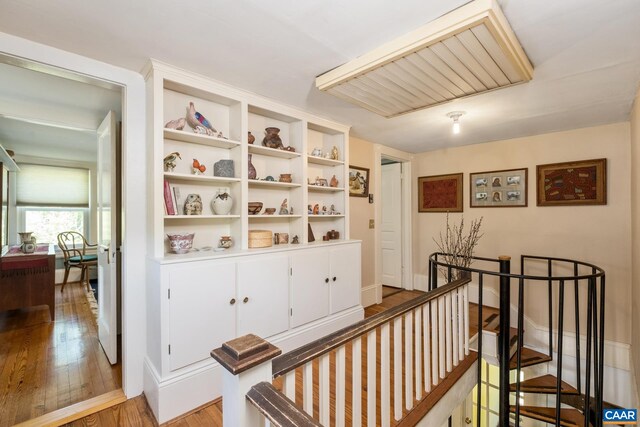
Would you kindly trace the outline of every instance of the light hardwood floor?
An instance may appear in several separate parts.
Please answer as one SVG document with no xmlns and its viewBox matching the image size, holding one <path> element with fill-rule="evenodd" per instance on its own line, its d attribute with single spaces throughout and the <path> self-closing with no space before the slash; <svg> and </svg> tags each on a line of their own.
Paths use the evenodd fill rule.
<svg viewBox="0 0 640 427">
<path fill-rule="evenodd" d="M 56 322 L 49 322 L 48 307 L 40 307 L 0 312 L 0 427 L 9 426 L 102 394 L 121 388 L 121 371 L 120 364 L 113 367 L 109 364 L 98 341 L 96 324 L 85 295 L 83 286 L 75 283 L 66 285 L 64 293 L 60 293 L 60 286 L 56 286 Z"/>
</svg>

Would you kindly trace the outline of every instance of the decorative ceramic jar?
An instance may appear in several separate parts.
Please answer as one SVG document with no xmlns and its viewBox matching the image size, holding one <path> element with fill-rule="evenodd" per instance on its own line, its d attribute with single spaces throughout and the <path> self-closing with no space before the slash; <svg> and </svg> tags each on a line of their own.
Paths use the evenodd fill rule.
<svg viewBox="0 0 640 427">
<path fill-rule="evenodd" d="M 232 208 L 233 204 L 233 200 L 229 193 L 225 192 L 221 193 L 217 192 L 216 196 L 212 199 L 211 204 L 211 208 L 213 212 L 217 215 L 228 215 Z"/>
<path fill-rule="evenodd" d="M 219 247 L 222 248 L 227 249 L 231 247 L 233 243 L 231 236 L 221 236 L 219 243 Z"/>
<path fill-rule="evenodd" d="M 24 254 L 34 253 L 36 248 L 36 237 L 32 236 L 33 232 L 20 232 L 19 235 L 20 235 L 21 245 L 20 249 Z"/>
<path fill-rule="evenodd" d="M 262 145 L 269 148 L 279 149 L 283 149 L 283 144 L 281 139 L 279 135 L 280 129 L 276 127 L 267 127 L 265 130 L 265 136 L 262 142 Z"/>
<path fill-rule="evenodd" d="M 196 233 L 187 233 L 183 234 L 166 234 L 169 239 L 170 247 L 173 252 L 177 254 L 183 254 L 188 252 L 193 246 L 193 240 Z"/>
<path fill-rule="evenodd" d="M 257 175 L 257 172 L 251 160 L 252 158 L 252 154 L 248 154 L 248 178 L 251 179 L 256 179 Z"/>
<path fill-rule="evenodd" d="M 292 181 L 292 177 L 290 173 L 285 173 L 287 174 L 280 174 L 279 178 L 279 182 L 287 183 L 291 183 Z"/>
<path fill-rule="evenodd" d="M 253 144 L 255 140 L 255 135 L 254 137 L 250 131 L 248 133 L 248 144 L 252 145 Z"/>
</svg>

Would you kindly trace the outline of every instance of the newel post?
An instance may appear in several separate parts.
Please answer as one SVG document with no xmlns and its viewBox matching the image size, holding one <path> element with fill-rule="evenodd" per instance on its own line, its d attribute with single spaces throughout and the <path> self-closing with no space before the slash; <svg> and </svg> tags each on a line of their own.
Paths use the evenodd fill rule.
<svg viewBox="0 0 640 427">
<path fill-rule="evenodd" d="M 252 386 L 264 381 L 271 382 L 272 374 L 271 359 L 281 354 L 281 350 L 256 335 L 248 334 L 222 344 L 222 347 L 212 350 L 210 355 L 225 368 L 223 375 L 223 427 L 251 426 L 260 425 L 260 414 L 247 399 L 246 395 Z"/>
<path fill-rule="evenodd" d="M 509 404 L 510 386 L 509 370 L 510 364 L 510 277 L 506 276 L 500 276 L 500 301 L 499 305 L 500 309 L 499 346 L 499 360 L 500 364 L 499 375 L 499 408 L 499 427 L 508 427 L 510 410 Z M 510 256 L 499 256 L 500 274 L 510 274 Z"/>
</svg>

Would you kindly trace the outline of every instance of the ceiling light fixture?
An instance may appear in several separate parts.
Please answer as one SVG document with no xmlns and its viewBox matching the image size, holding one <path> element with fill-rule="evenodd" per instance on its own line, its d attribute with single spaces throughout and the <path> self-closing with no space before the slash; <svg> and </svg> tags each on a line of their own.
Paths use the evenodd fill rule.
<svg viewBox="0 0 640 427">
<path fill-rule="evenodd" d="M 454 111 L 447 114 L 447 117 L 451 118 L 453 121 L 453 125 L 452 130 L 453 134 L 459 134 L 460 132 L 460 124 L 459 120 L 461 116 L 465 114 L 465 112 L 463 111 Z"/>
</svg>

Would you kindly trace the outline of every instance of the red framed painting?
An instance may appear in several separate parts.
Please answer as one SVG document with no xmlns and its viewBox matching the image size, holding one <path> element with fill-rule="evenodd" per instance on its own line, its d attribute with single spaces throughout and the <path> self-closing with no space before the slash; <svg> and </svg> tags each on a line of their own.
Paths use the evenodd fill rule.
<svg viewBox="0 0 640 427">
<path fill-rule="evenodd" d="M 463 212 L 463 173 L 454 174 L 418 177 L 418 212 Z"/>
</svg>

